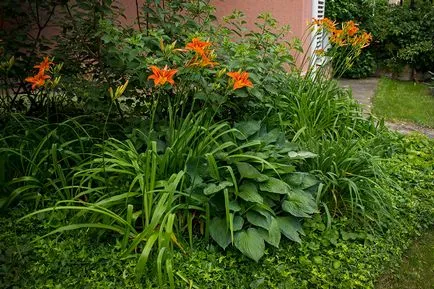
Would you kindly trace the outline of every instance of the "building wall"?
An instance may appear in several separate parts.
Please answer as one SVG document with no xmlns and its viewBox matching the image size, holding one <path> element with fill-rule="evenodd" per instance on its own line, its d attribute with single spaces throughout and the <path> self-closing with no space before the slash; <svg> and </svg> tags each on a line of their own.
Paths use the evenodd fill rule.
<svg viewBox="0 0 434 289">
<path fill-rule="evenodd" d="M 291 27 L 292 35 L 301 38 L 306 30 L 307 24 L 311 21 L 312 15 L 312 2 L 309 0 L 211 0 L 211 2 L 216 8 L 216 15 L 218 19 L 228 15 L 235 9 L 241 10 L 246 14 L 248 28 L 255 29 L 254 23 L 257 16 L 263 12 L 270 12 L 278 21 L 280 25 L 284 25 L 289 24 Z"/>
<path fill-rule="evenodd" d="M 240 10 L 245 13 L 247 22 L 247 27 L 251 29 L 256 29 L 254 22 L 259 14 L 265 12 L 270 12 L 273 17 L 277 19 L 280 25 L 285 25 L 289 24 L 291 28 L 291 34 L 288 35 L 288 38 L 293 37 L 297 37 L 301 39 L 305 33 L 308 24 L 312 19 L 312 0 L 211 0 L 211 4 L 216 7 L 216 16 L 219 22 L 223 17 L 231 14 L 235 9 Z M 121 0 L 122 3 L 125 9 L 125 13 L 128 23 L 134 23 L 136 16 L 136 0 Z M 304 43 L 304 51 L 308 51 L 309 47 L 310 39 Z M 139 0 L 139 7 L 144 2 L 144 0 Z"/>
<path fill-rule="evenodd" d="M 255 29 L 254 23 L 258 15 L 263 12 L 270 12 L 278 21 L 280 25 L 290 24 L 292 33 L 288 37 L 296 37 L 301 38 L 305 32 L 306 28 L 312 17 L 312 0 L 211 0 L 211 4 L 215 6 L 217 19 L 221 21 L 222 17 L 230 14 L 236 9 L 244 12 L 247 19 L 247 27 L 251 29 Z M 136 21 L 136 0 L 117 0 L 124 9 L 125 18 L 119 19 L 126 24 L 134 24 Z M 50 38 L 59 32 L 59 27 L 49 25 L 41 34 L 45 37 Z M 143 3 L 147 0 L 138 0 L 139 8 L 141 10 Z M 306 43 L 304 51 L 308 51 L 309 43 Z"/>
</svg>

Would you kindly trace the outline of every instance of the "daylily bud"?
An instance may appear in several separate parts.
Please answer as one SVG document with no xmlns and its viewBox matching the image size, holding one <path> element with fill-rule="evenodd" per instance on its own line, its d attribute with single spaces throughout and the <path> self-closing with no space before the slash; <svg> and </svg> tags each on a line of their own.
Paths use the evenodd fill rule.
<svg viewBox="0 0 434 289">
<path fill-rule="evenodd" d="M 228 69 L 224 68 L 220 70 L 219 70 L 216 75 L 217 78 L 221 78 L 222 76 L 226 75 L 227 70 Z"/>
</svg>

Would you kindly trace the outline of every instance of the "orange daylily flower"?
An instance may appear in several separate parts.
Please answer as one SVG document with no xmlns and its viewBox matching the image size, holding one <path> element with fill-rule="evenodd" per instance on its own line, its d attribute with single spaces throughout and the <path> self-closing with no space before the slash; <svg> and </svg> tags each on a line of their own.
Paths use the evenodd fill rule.
<svg viewBox="0 0 434 289">
<path fill-rule="evenodd" d="M 353 46 L 361 46 L 359 47 L 364 48 L 368 46 L 369 46 L 370 43 L 372 39 L 372 34 L 366 32 L 362 32 L 364 33 L 358 37 L 355 37 L 352 43 Z"/>
<path fill-rule="evenodd" d="M 174 75 L 179 71 L 175 69 L 168 69 L 167 65 L 162 69 L 161 69 L 156 66 L 150 66 L 151 71 L 152 69 L 153 74 L 148 77 L 148 80 L 153 79 L 154 80 L 154 84 L 155 86 L 164 85 L 166 82 L 172 84 L 170 85 L 174 85 L 175 83 L 173 79 Z"/>
<path fill-rule="evenodd" d="M 329 31 L 333 31 L 334 30 L 336 26 L 336 22 L 331 20 L 332 19 L 327 18 L 324 18 L 320 19 L 313 19 L 313 24 L 316 25 L 321 26 L 325 29 Z"/>
<path fill-rule="evenodd" d="M 45 82 L 45 80 L 50 78 L 50 76 L 44 74 L 44 71 L 40 71 L 37 75 L 30 77 L 28 77 L 24 80 L 32 84 L 32 90 L 33 90 L 37 87 L 39 87 L 44 86 Z"/>
<path fill-rule="evenodd" d="M 206 55 L 201 55 L 203 56 L 197 56 L 192 59 L 187 65 L 188 66 L 195 66 L 206 67 L 206 66 L 215 67 L 213 66 L 220 64 L 217 62 L 215 62 L 211 60 L 211 54 L 210 56 Z"/>
<path fill-rule="evenodd" d="M 246 72 L 242 72 L 238 71 L 240 72 L 228 72 L 227 75 L 232 78 L 234 82 L 233 87 L 234 90 L 244 87 L 253 87 L 253 86 L 252 82 L 247 78 L 249 78 L 249 74 Z"/>
<path fill-rule="evenodd" d="M 185 49 L 187 50 L 194 51 L 197 55 L 191 60 L 189 65 L 197 65 L 201 67 L 204 67 L 209 66 L 213 67 L 219 63 L 212 61 L 213 57 L 212 53 L 213 51 L 209 49 L 211 47 L 212 43 L 208 41 L 202 41 L 198 38 L 193 38 L 191 42 L 187 43 Z"/>
<path fill-rule="evenodd" d="M 359 27 L 358 29 L 357 24 L 354 23 L 354 21 L 349 21 L 345 23 L 345 29 L 347 32 L 348 36 L 352 37 L 353 36 L 359 31 Z"/>
<path fill-rule="evenodd" d="M 191 50 L 196 52 L 201 55 L 203 55 L 207 54 L 208 47 L 209 48 L 212 44 L 212 43 L 208 41 L 202 41 L 198 38 L 193 38 L 191 42 L 187 43 L 185 48 L 188 50 Z"/>
<path fill-rule="evenodd" d="M 336 44 L 340 46 L 344 46 L 346 43 L 345 39 L 344 38 L 344 31 L 340 29 L 336 29 L 332 31 L 332 35 L 330 36 L 330 40 L 331 42 Z"/>
<path fill-rule="evenodd" d="M 35 65 L 34 68 L 39 68 L 40 73 L 41 71 L 46 72 L 44 71 L 49 70 L 50 66 L 53 62 L 49 60 L 49 58 L 48 57 L 44 57 L 43 61 L 38 65 Z"/>
</svg>

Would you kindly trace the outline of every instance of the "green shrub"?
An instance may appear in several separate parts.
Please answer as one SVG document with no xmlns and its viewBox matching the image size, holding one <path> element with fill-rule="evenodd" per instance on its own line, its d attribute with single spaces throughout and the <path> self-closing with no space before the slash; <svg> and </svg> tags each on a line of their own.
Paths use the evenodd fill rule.
<svg viewBox="0 0 434 289">
<path fill-rule="evenodd" d="M 407 65 L 419 71 L 426 72 L 434 66 L 433 50 L 434 42 L 432 35 L 434 35 L 434 6 L 431 4 L 421 4 L 413 9 L 403 6 L 392 7 L 387 13 L 377 16 L 378 30 L 379 50 L 377 58 L 393 68 L 398 66 L 398 71 Z"/>
<path fill-rule="evenodd" d="M 394 177 L 395 184 L 386 183 L 388 192 L 393 198 L 394 205 L 393 218 L 385 221 L 383 229 L 367 228 L 344 217 L 335 219 L 328 225 L 326 219 L 317 215 L 305 222 L 303 226 L 304 237 L 301 244 L 282 241 L 280 248 L 268 247 L 262 260 L 256 264 L 237 252 L 229 250 L 223 253 L 213 246 L 199 240 L 195 241 L 195 248 L 184 253 L 175 252 L 173 262 L 176 288 L 190 287 L 195 288 L 374 288 L 375 281 L 386 268 L 395 266 L 413 237 L 417 236 L 420 231 L 432 226 L 434 221 L 433 166 L 433 141 L 421 136 L 395 137 L 396 151 L 390 159 L 385 159 L 384 163 L 387 173 Z M 138 288 L 155 288 L 158 283 L 156 269 L 148 266 L 146 277 L 142 278 L 140 284 L 134 277 L 135 258 L 122 258 L 115 249 L 116 245 L 94 232 L 90 235 L 83 233 L 73 234 L 63 233 L 60 237 L 40 239 L 30 245 L 28 241 L 51 230 L 50 224 L 46 222 L 48 215 L 43 215 L 38 219 L 28 219 L 18 224 L 14 221 L 26 213 L 27 208 L 15 208 L 7 217 L 0 218 L 0 224 L 3 229 L 0 235 L 0 258 L 2 262 L 0 269 L 0 283 L 2 287 L 43 288 L 69 287 L 94 288 L 117 288 L 121 287 Z M 58 213 L 53 215 L 51 221 L 56 222 L 65 217 Z M 94 242 L 98 238 L 105 243 Z"/>
</svg>

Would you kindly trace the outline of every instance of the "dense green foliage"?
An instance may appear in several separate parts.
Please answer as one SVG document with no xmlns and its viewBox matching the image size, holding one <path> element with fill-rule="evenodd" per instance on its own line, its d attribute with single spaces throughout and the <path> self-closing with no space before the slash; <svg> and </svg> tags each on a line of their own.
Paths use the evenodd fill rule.
<svg viewBox="0 0 434 289">
<path fill-rule="evenodd" d="M 95 3 L 86 1 L 51 3 L 63 7 L 62 32 L 59 36 L 54 59 L 47 57 L 38 65 L 28 64 L 24 75 L 4 75 L 0 146 L 0 206 L 4 211 L 1 255 L 4 261 L 1 280 L 6 286 L 114 288 L 118 287 L 221 288 L 304 288 L 319 287 L 356 288 L 371 285 L 384 260 L 396 254 L 421 225 L 432 224 L 432 212 L 420 211 L 432 204 L 428 182 L 422 178 L 423 193 L 415 192 L 406 183 L 397 186 L 390 156 L 409 155 L 409 151 L 376 120 L 363 118 L 360 106 L 329 77 L 328 65 L 310 66 L 304 74 L 295 65 L 294 54 L 300 53 L 300 41 L 284 41 L 288 28 L 282 27 L 267 13 L 259 15 L 256 24 L 260 28 L 257 33 L 246 29 L 244 15 L 236 10 L 221 26 L 211 25 L 213 7 L 206 1 L 147 1 L 137 12 L 137 29 L 119 25 L 116 17 L 121 13 L 114 3 L 108 0 Z M 347 41 L 337 74 L 343 73 L 371 40 L 368 34 L 348 21 L 338 41 Z M 9 73 L 23 60 L 15 61 L 14 51 L 7 51 L 0 67 Z M 327 52 L 326 61 L 334 62 L 332 49 Z M 305 63 L 314 63 L 308 56 Z"/>
<path fill-rule="evenodd" d="M 303 225 L 304 236 L 302 244 L 284 242 L 280 249 L 267 248 L 265 258 L 259 263 L 252 263 L 240 254 L 229 250 L 223 255 L 215 246 L 210 249 L 200 242 L 186 254 L 176 253 L 174 263 L 175 273 L 177 277 L 177 288 L 189 287 L 190 283 L 195 288 L 373 288 L 374 281 L 385 268 L 399 264 L 398 260 L 411 240 L 434 221 L 433 200 L 433 142 L 417 135 L 396 141 L 395 154 L 385 163 L 388 173 L 394 177 L 395 183 L 390 189 L 397 209 L 392 220 L 384 224 L 384 231 L 372 230 L 361 227 L 356 228 L 347 218 L 336 218 L 328 229 L 326 220 L 317 216 Z M 44 216 L 16 224 L 15 220 L 27 211 L 17 207 L 8 217 L 3 216 L 1 220 L 2 232 L 0 236 L 0 254 L 2 262 L 0 283 L 6 288 L 14 286 L 28 288 L 51 288 L 62 287 L 99 288 L 140 287 L 134 276 L 135 258 L 121 259 L 116 244 L 98 236 L 96 231 L 89 236 L 85 233 L 75 234 L 65 234 L 59 237 L 42 239 L 30 244 L 27 242 L 50 230 Z M 152 278 L 144 278 L 144 288 L 151 288 L 156 280 Z M 62 215 L 51 217 L 53 225 L 58 222 Z M 148 276 L 157 276 L 152 273 L 154 269 L 150 268 Z"/>
<path fill-rule="evenodd" d="M 410 7 L 410 1 L 404 1 L 402 6 L 398 5 L 388 5 L 387 1 L 375 1 L 369 0 L 347 1 L 332 0 L 327 2 L 327 6 L 326 13 L 327 17 L 341 21 L 356 19 L 360 26 L 373 34 L 374 41 L 372 45 L 364 50 L 361 56 L 343 76 L 353 78 L 359 78 L 373 75 L 377 68 L 384 68 L 393 72 L 398 73 L 407 65 L 416 70 L 422 72 L 426 72 L 434 69 L 434 61 L 433 57 L 434 53 L 434 28 L 433 17 L 434 9 L 433 2 L 428 0 L 411 1 L 415 4 Z"/>
</svg>

